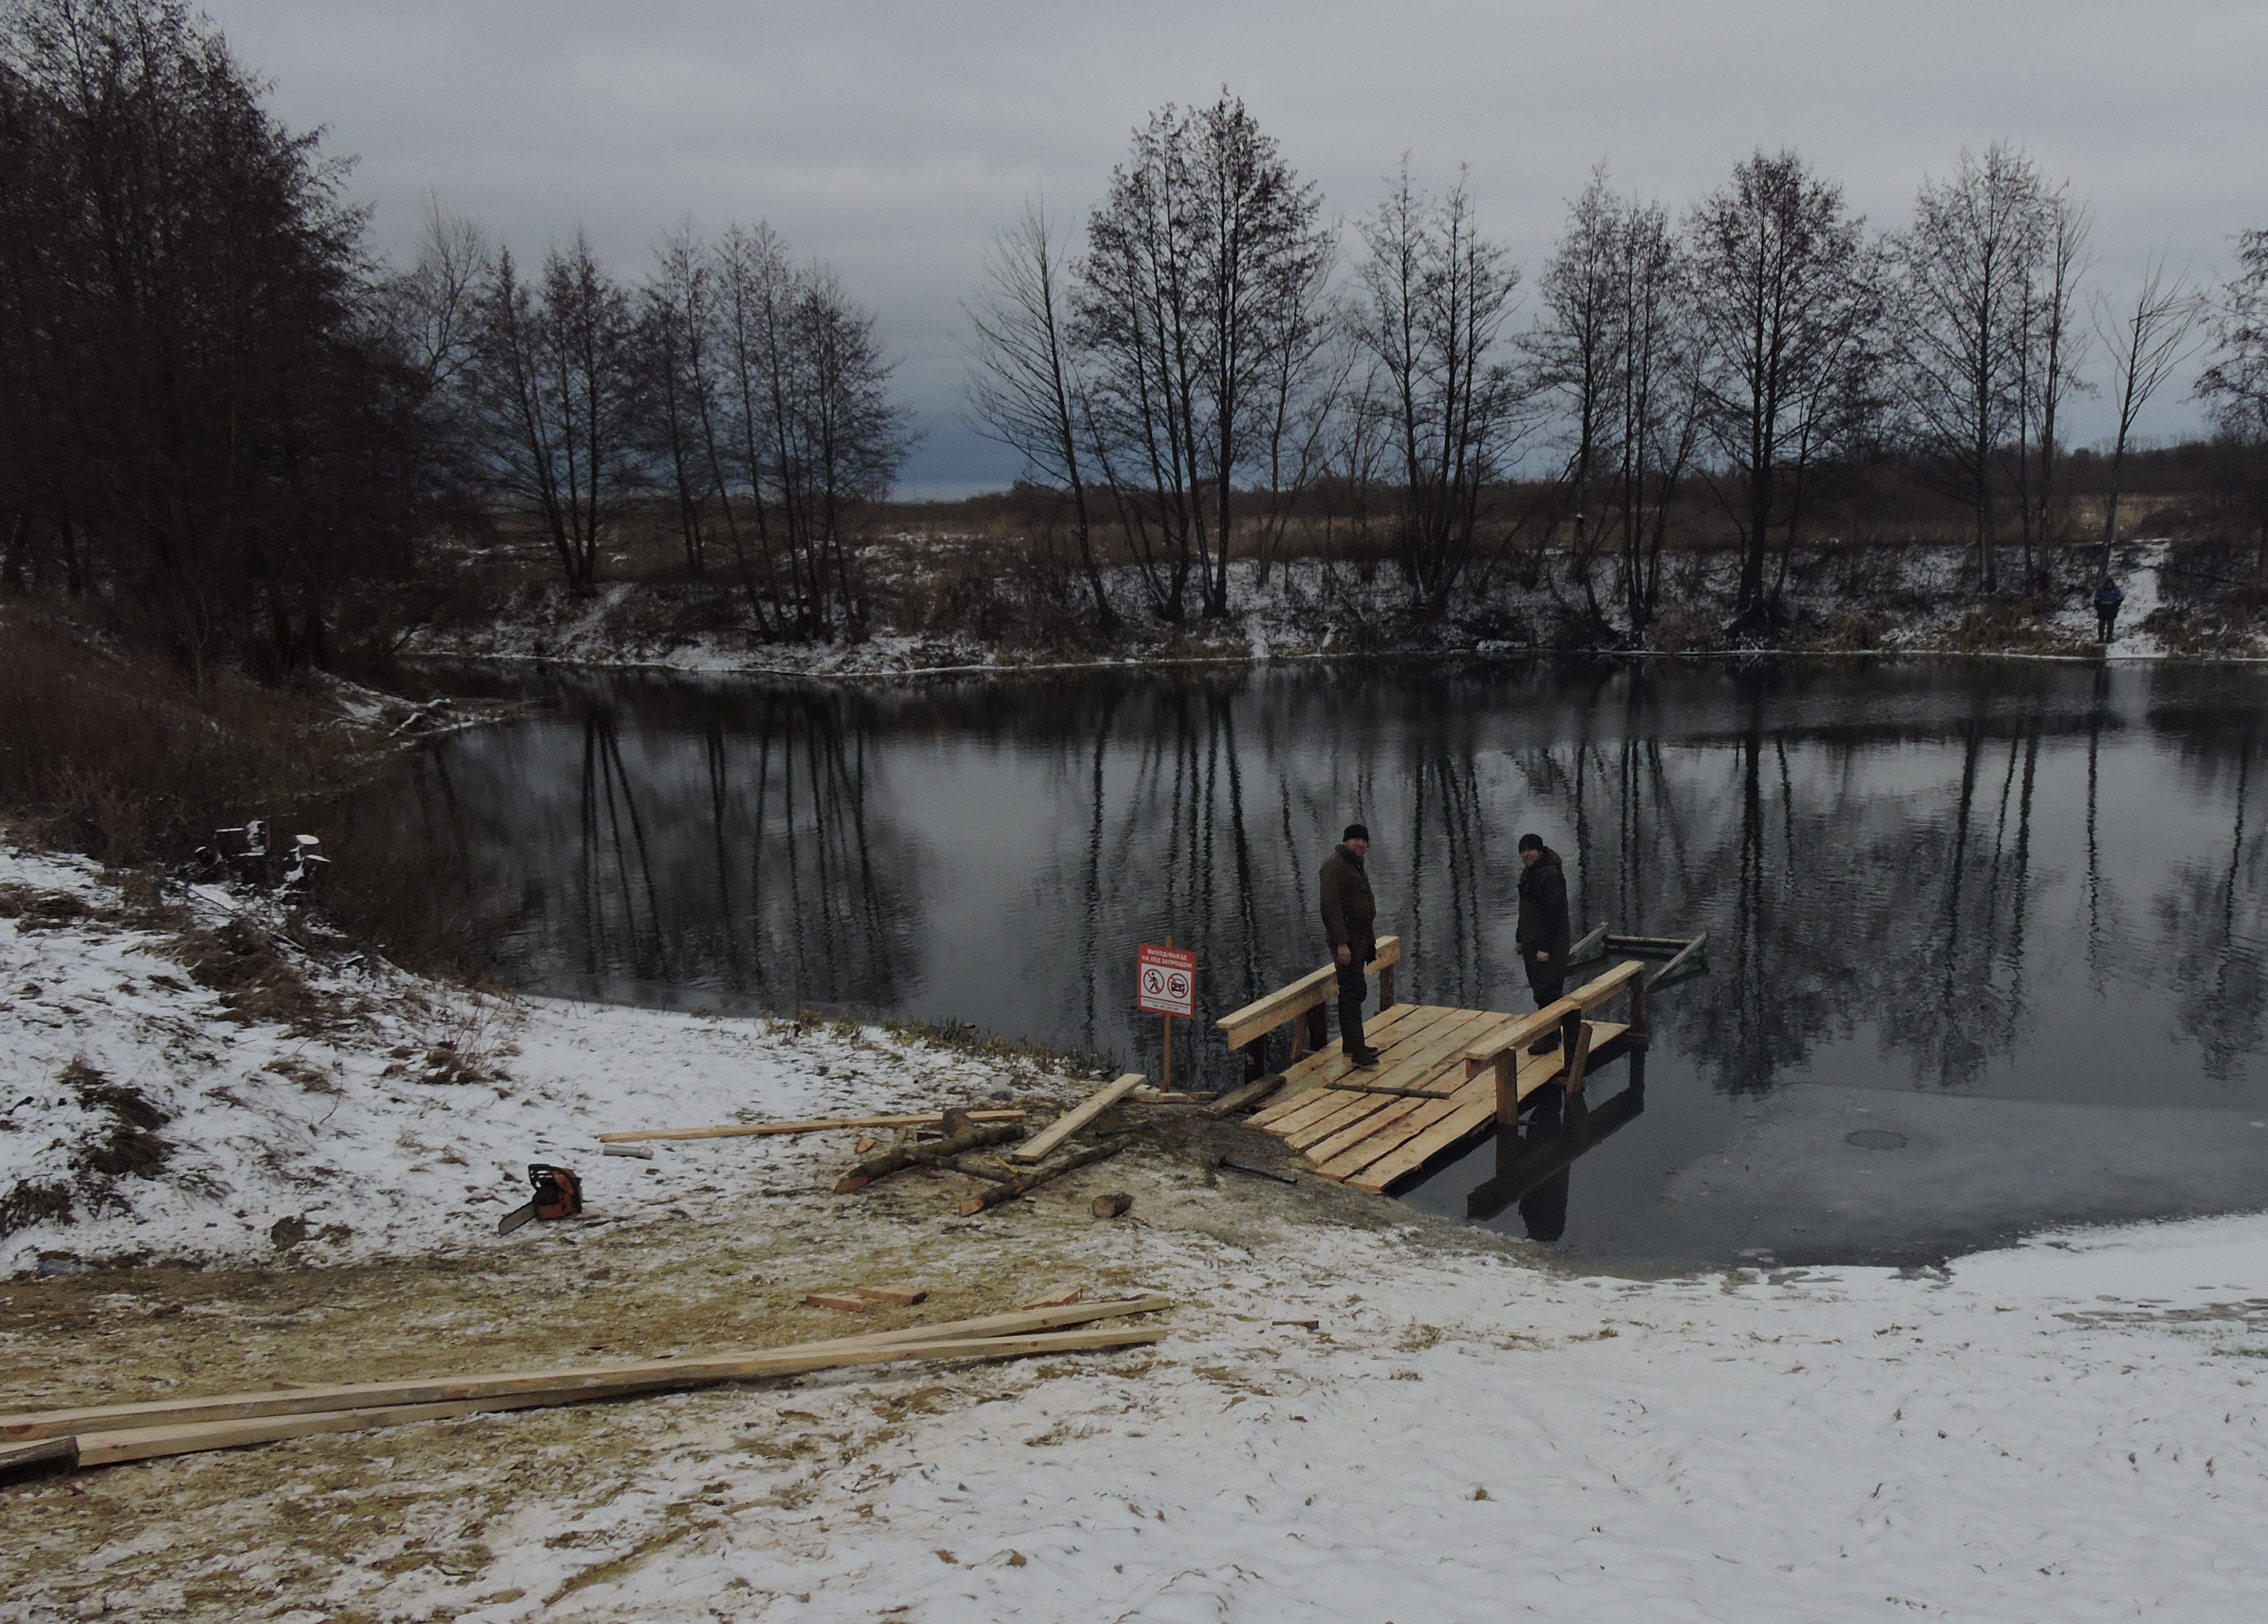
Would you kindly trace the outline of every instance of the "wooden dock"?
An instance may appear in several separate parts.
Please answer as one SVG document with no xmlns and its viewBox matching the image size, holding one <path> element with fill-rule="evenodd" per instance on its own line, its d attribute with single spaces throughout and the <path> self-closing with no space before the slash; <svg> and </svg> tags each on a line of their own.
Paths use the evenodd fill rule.
<svg viewBox="0 0 2268 1624">
<path fill-rule="evenodd" d="M 1646 966 L 1625 960 L 1533 1014 L 1391 1003 L 1390 982 L 1381 978 L 1381 1010 L 1366 1025 L 1366 1039 L 1381 1057 L 1376 1069 L 1357 1069 L 1336 1040 L 1317 1043 L 1311 1021 L 1335 990 L 1328 973 L 1317 972 L 1219 1021 L 1232 1047 L 1251 1046 L 1279 1025 L 1293 1027 L 1292 1058 L 1282 1073 L 1281 1087 L 1246 1125 L 1277 1135 L 1301 1152 L 1318 1175 L 1381 1194 L 1498 1124 L 1509 1125 L 1535 1091 L 1554 1084 L 1580 1096 L 1588 1068 L 1646 1041 Z M 1620 1023 L 1587 1018 L 1594 1008 L 1623 996 L 1631 1001 L 1631 1020 Z M 1556 1031 L 1562 1040 L 1548 1054 L 1527 1052 Z"/>
</svg>

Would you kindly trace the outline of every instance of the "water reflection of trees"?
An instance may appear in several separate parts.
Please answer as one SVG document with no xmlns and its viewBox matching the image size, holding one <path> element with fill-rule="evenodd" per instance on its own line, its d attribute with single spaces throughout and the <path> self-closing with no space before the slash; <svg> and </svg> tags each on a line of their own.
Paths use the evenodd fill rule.
<svg viewBox="0 0 2268 1624">
<path fill-rule="evenodd" d="M 2039 987 L 2064 972 L 2162 986 L 2216 1075 L 2229 1075 L 2264 1042 L 2257 711 L 2187 677 L 2143 680 L 2077 671 L 1893 667 L 1831 671 L 1566 668 L 1470 675 L 1399 668 L 962 683 L 876 692 L 608 678 L 556 684 L 548 720 L 462 739 L 445 754 L 456 815 L 494 893 L 519 903 L 520 952 L 586 973 L 740 992 L 760 1002 L 908 1003 L 954 938 L 924 922 L 980 907 L 997 915 L 1008 1010 L 955 1010 L 981 1023 L 1140 1058 L 1156 1043 L 1130 1011 L 1130 945 L 1170 934 L 1204 952 L 1197 1040 L 1216 1016 L 1322 960 L 1313 871 L 1348 819 L 1370 822 L 1385 927 L 1405 937 L 1404 996 L 1469 1007 L 1520 1008 L 1527 1000 L 1513 948 L 1518 834 L 1533 827 L 1566 855 L 1577 914 L 1638 931 L 1711 930 L 1708 990 L 1663 1010 L 1670 1040 L 1726 1090 L 1764 1089 L 1833 1045 L 1869 1039 L 1903 1074 L 1956 1088 L 2041 1037 Z M 975 898 L 918 837 L 928 759 L 955 755 L 1020 822 L 1020 884 Z M 2228 829 L 2187 859 L 2169 845 L 2122 850 L 2107 833 L 2110 802 L 2170 749 L 2182 805 Z"/>
</svg>

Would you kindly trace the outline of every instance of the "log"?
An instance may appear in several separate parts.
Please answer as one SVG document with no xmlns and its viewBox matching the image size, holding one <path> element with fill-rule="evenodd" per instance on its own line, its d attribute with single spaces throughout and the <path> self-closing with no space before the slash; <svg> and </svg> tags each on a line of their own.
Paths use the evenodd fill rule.
<svg viewBox="0 0 2268 1624">
<path fill-rule="evenodd" d="M 1012 1124 L 991 1124 L 975 1128 L 957 1136 L 926 1144 L 905 1143 L 870 1156 L 854 1164 L 835 1185 L 834 1194 L 851 1194 L 883 1177 L 912 1165 L 948 1163 L 965 1153 L 989 1145 L 1003 1143 L 1018 1137 L 1021 1130 Z"/>
<path fill-rule="evenodd" d="M 988 1163 L 977 1157 L 960 1157 L 947 1164 L 953 1170 L 968 1176 L 992 1182 L 1005 1182 L 1018 1176 L 1014 1172 L 996 1162 Z"/>
<path fill-rule="evenodd" d="M 1123 1216 L 1133 1206 L 1133 1197 L 1127 1192 L 1114 1192 L 1095 1196 L 1090 1203 L 1090 1211 L 1094 1217 L 1108 1219 Z"/>
<path fill-rule="evenodd" d="M 1161 1327 L 1130 1327 L 919 1342 L 813 1353 L 787 1348 L 721 1373 L 708 1361 L 670 1362 L 682 1366 L 674 1378 L 659 1377 L 601 1391 L 581 1386 L 432 1403 L 302 1413 L 286 1417 L 249 1418 L 76 1434 L 76 1463 L 85 1466 L 246 1446 L 320 1432 L 356 1430 L 499 1410 L 563 1405 L 626 1393 L 677 1389 L 840 1367 L 920 1360 L 1009 1357 L 1152 1344 L 1166 1334 Z"/>
<path fill-rule="evenodd" d="M 1223 1096 L 1206 1107 L 1206 1114 L 1216 1119 L 1226 1117 L 1240 1110 L 1256 1106 L 1284 1084 L 1284 1073 L 1277 1072 L 1263 1076 Z"/>
<path fill-rule="evenodd" d="M 1021 1163 L 1037 1163 L 1057 1148 L 1067 1138 L 1140 1085 L 1145 1080 L 1141 1074 L 1125 1074 L 1097 1091 L 1009 1154 L 1009 1159 Z"/>
<path fill-rule="evenodd" d="M 1070 1171 L 1116 1156 L 1130 1141 L 1123 1137 L 1079 1150 L 1051 1165 L 1041 1167 L 1023 1177 L 992 1187 L 963 1201 L 957 1211 L 963 1218 L 1021 1196 Z"/>
<path fill-rule="evenodd" d="M 928 1341 L 967 1342 L 1002 1335 L 1028 1334 L 1102 1319 L 1158 1312 L 1171 1304 L 1163 1295 L 1151 1295 L 1042 1312 L 1011 1312 L 957 1321 L 904 1327 L 771 1349 L 518 1372 L 301 1386 L 203 1397 L 73 1407 L 0 1416 L 0 1438 L 11 1443 L 63 1437 L 92 1431 L 509 1396 L 524 1390 L 637 1391 L 641 1385 L 666 1384 L 699 1369 L 795 1356 L 829 1356 Z M 706 1380 L 740 1379 L 724 1374 Z"/>
<path fill-rule="evenodd" d="M 872 1128 L 901 1128 L 939 1125 L 943 1120 L 941 1113 L 728 1125 L 698 1128 L 654 1129 L 609 1133 L 597 1135 L 601 1144 L 654 1141 L 678 1141 L 745 1136 L 759 1136 Z M 1024 1110 L 1005 1108 L 969 1112 L 970 1118 L 978 1122 L 1020 1121 L 1028 1115 Z"/>
</svg>

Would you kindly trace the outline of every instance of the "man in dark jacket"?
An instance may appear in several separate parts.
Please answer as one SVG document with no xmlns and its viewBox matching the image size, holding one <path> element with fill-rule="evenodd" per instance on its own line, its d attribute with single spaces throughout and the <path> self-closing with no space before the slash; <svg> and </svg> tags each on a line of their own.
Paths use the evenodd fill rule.
<svg viewBox="0 0 2268 1624">
<path fill-rule="evenodd" d="M 1560 858 L 1534 833 L 1522 834 L 1517 847 L 1523 869 L 1518 883 L 1519 901 L 1516 944 L 1539 1010 L 1559 998 L 1564 988 L 1566 962 L 1572 944 L 1565 876 Z M 1559 1035 L 1556 1030 L 1531 1047 L 1530 1053 L 1549 1053 L 1558 1046 Z"/>
<path fill-rule="evenodd" d="M 1366 989 L 1366 966 L 1376 957 L 1374 927 L 1376 907 L 1364 864 L 1370 838 L 1364 825 L 1348 825 L 1341 843 L 1324 862 L 1320 873 L 1321 912 L 1329 949 L 1337 971 L 1339 1023 L 1343 1050 L 1359 1068 L 1372 1069 L 1379 1065 L 1379 1055 L 1366 1044 L 1362 1025 L 1362 1007 Z"/>
<path fill-rule="evenodd" d="M 2092 601 L 2098 619 L 2098 641 L 2106 643 L 2113 640 L 2116 621 L 2124 597 L 2123 591 L 2113 577 L 2106 575 L 2093 594 Z"/>
</svg>

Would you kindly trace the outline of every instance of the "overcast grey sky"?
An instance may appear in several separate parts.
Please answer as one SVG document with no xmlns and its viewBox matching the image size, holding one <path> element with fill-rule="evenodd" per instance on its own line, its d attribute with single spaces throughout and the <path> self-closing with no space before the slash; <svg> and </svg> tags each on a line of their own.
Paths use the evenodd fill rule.
<svg viewBox="0 0 2268 1624">
<path fill-rule="evenodd" d="M 1145 0 L 1145 4 L 764 4 L 758 0 L 206 0 L 244 58 L 276 80 L 275 106 L 292 123 L 328 125 L 334 150 L 358 157 L 354 191 L 375 206 L 378 246 L 407 252 L 427 192 L 529 255 L 581 225 L 623 273 L 640 271 L 663 228 L 767 218 L 802 253 L 828 260 L 881 320 L 926 437 L 908 471 L 908 488 L 941 494 L 1005 483 L 1015 463 L 959 424 L 961 315 L 988 236 L 1038 187 L 1070 217 L 1085 212 L 1148 108 L 1235 90 L 1341 217 L 1366 213 L 1405 149 L 1422 178 L 1439 182 L 1469 163 L 1484 225 L 1534 267 L 1593 163 L 1606 159 L 1617 183 L 1683 209 L 1756 146 L 1794 145 L 1879 226 L 1903 224 L 1918 179 L 1999 138 L 2017 142 L 2097 205 L 2097 283 L 2116 293 L 2155 245 L 2217 276 L 2237 229 L 2268 224 L 2268 4 L 2223 0 L 1727 0 L 1275 4 L 1249 0 Z M 2144 426 L 2163 436 L 2194 427 L 2195 409 L 2169 400 Z"/>
</svg>

